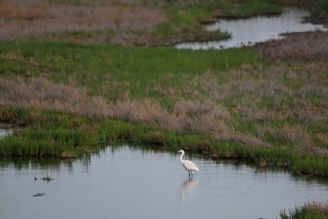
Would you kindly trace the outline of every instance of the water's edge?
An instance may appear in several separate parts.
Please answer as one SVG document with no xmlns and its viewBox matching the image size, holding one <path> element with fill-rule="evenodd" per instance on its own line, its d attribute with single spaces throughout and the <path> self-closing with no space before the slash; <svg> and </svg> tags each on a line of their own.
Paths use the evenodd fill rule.
<svg viewBox="0 0 328 219">
<path fill-rule="evenodd" d="M 283 34 L 299 32 L 324 31 L 328 30 L 324 25 L 306 22 L 305 18 L 309 16 L 309 12 L 304 10 L 293 8 L 286 8 L 281 15 L 275 16 L 260 16 L 243 19 L 221 19 L 213 24 L 208 25 L 204 27 L 207 31 L 219 31 L 231 33 L 231 38 L 226 40 L 219 41 L 197 42 L 188 42 L 177 44 L 174 48 L 181 49 L 187 49 L 200 50 L 215 49 L 238 48 L 246 46 L 252 46 L 259 43 L 274 39 L 280 39 L 284 38 Z"/>
</svg>

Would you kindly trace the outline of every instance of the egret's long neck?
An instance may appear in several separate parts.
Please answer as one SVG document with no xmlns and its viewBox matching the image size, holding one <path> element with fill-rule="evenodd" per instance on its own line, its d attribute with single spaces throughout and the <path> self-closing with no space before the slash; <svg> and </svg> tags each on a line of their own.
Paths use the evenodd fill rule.
<svg viewBox="0 0 328 219">
<path fill-rule="evenodd" d="M 180 157 L 180 162 L 184 161 L 183 160 L 183 157 L 185 153 L 184 151 L 183 151 Z"/>
</svg>

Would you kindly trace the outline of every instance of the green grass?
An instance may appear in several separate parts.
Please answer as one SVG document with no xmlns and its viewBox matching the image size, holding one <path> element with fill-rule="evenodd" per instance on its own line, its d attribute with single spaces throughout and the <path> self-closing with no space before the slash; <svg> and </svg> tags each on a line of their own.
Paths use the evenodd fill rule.
<svg viewBox="0 0 328 219">
<path fill-rule="evenodd" d="M 318 22 L 320 23 L 327 24 L 328 20 L 328 2 L 325 0 L 287 0 L 289 1 L 283 0 L 274 0 L 273 2 L 283 7 L 283 6 L 294 7 L 303 8 L 310 11 L 310 18 L 309 16 L 310 21 Z"/>
<path fill-rule="evenodd" d="M 321 205 L 317 203 L 311 203 L 302 207 L 298 207 L 293 210 L 291 210 L 288 212 L 285 211 L 280 214 L 280 218 L 283 219 L 328 219 L 328 206 L 326 205 Z"/>
<path fill-rule="evenodd" d="M 176 77 L 169 83 L 174 83 L 178 84 L 184 83 L 181 76 L 191 77 L 190 78 L 208 71 L 225 71 L 229 69 L 236 68 L 246 63 L 254 63 L 260 61 L 253 49 L 231 49 L 219 52 L 214 50 L 210 51 L 201 51 L 179 50 L 172 48 L 131 48 L 100 45 L 83 45 L 68 43 L 41 41 L 29 41 L 23 42 L 18 41 L 14 42 L 0 43 L 0 76 L 9 76 L 13 74 L 25 77 L 38 76 L 44 76 L 58 82 L 64 83 L 71 79 L 77 82 L 82 86 L 87 88 L 92 94 L 101 94 L 105 91 L 105 95 L 111 99 L 116 99 L 120 93 L 129 90 L 131 97 L 154 97 L 154 91 L 151 84 L 168 74 L 172 74 Z M 8 59 L 4 58 L 8 54 L 15 54 L 19 58 L 13 59 Z"/>
<path fill-rule="evenodd" d="M 215 154 L 217 157 L 243 160 L 255 165 L 287 169 L 296 175 L 328 176 L 328 160 L 324 157 L 316 157 L 309 155 L 305 155 L 286 148 L 247 147 L 228 141 L 220 141 L 204 135 L 183 133 L 178 134 L 170 131 L 163 130 L 158 127 L 144 124 L 135 124 L 117 120 L 107 119 L 88 118 L 84 117 L 51 111 L 43 111 L 27 109 L 6 109 L 1 112 L 2 115 L 6 114 L 8 120 L 17 124 L 26 124 L 12 135 L 0 139 L 0 156 L 11 156 L 52 157 L 56 158 L 61 157 L 77 157 L 89 152 L 96 151 L 105 146 L 125 142 L 132 146 L 148 145 L 155 149 L 163 149 L 174 152 L 180 148 L 188 149 L 191 153 L 204 154 L 208 156 Z"/>
<path fill-rule="evenodd" d="M 247 1 L 240 1 L 243 3 L 237 4 L 229 4 L 223 5 L 223 17 L 238 18 L 245 18 L 254 16 L 259 15 L 270 15 L 277 14 L 281 13 L 282 9 L 280 6 L 269 1 L 254 0 L 251 0 Z"/>
<path fill-rule="evenodd" d="M 231 3 L 231 1 L 223 0 L 206 0 L 204 1 L 196 1 L 193 3 L 187 3 L 180 5 L 173 1 L 169 1 L 164 5 L 164 9 L 168 17 L 168 21 L 158 26 L 153 34 L 162 36 L 173 35 L 173 36 L 182 32 L 184 41 L 197 41 L 220 40 L 228 38 L 227 33 L 222 33 L 218 32 L 214 35 L 206 34 L 201 24 L 202 21 L 213 22 L 217 20 L 212 16 L 215 15 L 214 11 L 219 11 L 220 17 L 239 18 L 245 18 L 260 15 L 280 14 L 282 10 L 280 6 L 269 1 L 254 0 L 240 1 L 237 3 Z"/>
<path fill-rule="evenodd" d="M 327 22 L 328 22 L 328 2 L 323 0 L 318 0 L 311 11 L 311 19 L 315 19 L 319 21 L 321 20 Z"/>
</svg>

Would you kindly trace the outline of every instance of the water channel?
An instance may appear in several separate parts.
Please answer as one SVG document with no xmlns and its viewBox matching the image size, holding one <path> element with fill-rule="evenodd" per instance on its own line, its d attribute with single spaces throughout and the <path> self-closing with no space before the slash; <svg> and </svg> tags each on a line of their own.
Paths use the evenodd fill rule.
<svg viewBox="0 0 328 219">
<path fill-rule="evenodd" d="M 237 219 L 276 218 L 282 209 L 295 207 L 309 201 L 326 201 L 328 196 L 328 184 L 313 179 L 295 178 L 288 173 L 277 171 L 261 170 L 245 165 L 226 162 L 217 162 L 196 158 L 191 158 L 199 167 L 201 171 L 195 174 L 194 179 L 188 179 L 187 174 L 178 161 L 178 154 L 170 154 L 162 152 L 146 151 L 125 146 L 121 147 L 110 147 L 86 159 L 71 161 L 47 161 L 43 162 L 21 161 L 0 161 L 0 218 L 12 219 L 27 218 L 46 218 L 50 219 L 65 218 L 138 218 L 142 219 L 147 218 L 189 218 L 212 218 Z M 47 175 L 55 179 L 50 181 L 45 181 L 41 178 Z M 42 196 L 33 197 L 38 193 L 46 193 Z"/>
<path fill-rule="evenodd" d="M 196 50 L 201 49 L 221 49 L 246 46 L 250 46 L 260 42 L 264 42 L 273 39 L 281 39 L 284 33 L 315 31 L 317 30 L 322 31 L 327 31 L 327 28 L 322 25 L 304 22 L 304 18 L 309 16 L 309 12 L 304 10 L 292 8 L 286 8 L 281 15 L 273 16 L 260 16 L 244 19 L 221 19 L 213 24 L 209 25 L 205 27 L 207 31 L 216 31 L 220 30 L 223 32 L 227 32 L 231 34 L 231 38 L 221 41 L 197 42 L 183 43 L 176 45 L 176 48 L 181 49 L 192 49 Z"/>
</svg>

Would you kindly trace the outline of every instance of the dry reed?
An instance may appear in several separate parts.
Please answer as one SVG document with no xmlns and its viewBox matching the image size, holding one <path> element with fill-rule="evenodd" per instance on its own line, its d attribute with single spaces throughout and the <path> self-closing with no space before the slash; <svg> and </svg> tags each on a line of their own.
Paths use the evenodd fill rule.
<svg viewBox="0 0 328 219">
<path fill-rule="evenodd" d="M 115 6 L 111 5 L 99 6 L 89 6 L 77 5 L 37 3 L 33 4 L 16 4 L 12 1 L 0 0 L 0 40 L 10 39 L 24 37 L 40 36 L 52 33 L 57 33 L 83 31 L 114 31 L 120 34 L 113 39 L 109 36 L 106 36 L 110 38 L 105 40 L 110 41 L 116 41 L 125 34 L 132 32 L 142 32 L 146 33 L 151 31 L 159 24 L 166 21 L 166 17 L 161 10 L 153 8 L 128 6 Z M 67 37 L 79 39 L 80 36 L 67 36 L 63 35 L 60 37 Z M 99 41 L 99 36 L 95 36 L 92 40 Z"/>
<path fill-rule="evenodd" d="M 174 109 L 169 111 L 164 109 L 155 101 L 150 99 L 140 100 L 132 100 L 127 96 L 112 102 L 108 102 L 105 98 L 98 96 L 90 96 L 85 89 L 67 85 L 56 84 L 43 78 L 32 78 L 25 81 L 21 78 L 13 78 L 9 79 L 0 79 L 0 106 L 11 106 L 18 107 L 56 110 L 80 115 L 91 116 L 116 118 L 132 122 L 141 122 L 149 124 L 157 125 L 165 129 L 172 130 L 179 132 L 196 132 L 209 135 L 219 139 L 230 140 L 252 145 L 266 145 L 261 141 L 249 136 L 233 133 L 227 123 L 231 119 L 228 111 L 223 107 L 210 100 L 204 101 L 187 101 L 182 99 L 176 102 Z"/>
<path fill-rule="evenodd" d="M 272 59 L 281 60 L 308 60 L 312 61 L 323 60 L 328 60 L 328 33 L 324 32 L 316 31 L 318 32 L 297 33 L 287 34 L 284 39 L 280 40 L 274 40 L 267 42 L 258 44 L 257 49 L 261 54 Z"/>
</svg>

